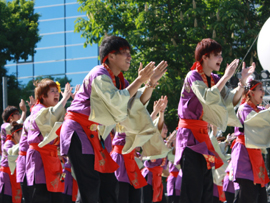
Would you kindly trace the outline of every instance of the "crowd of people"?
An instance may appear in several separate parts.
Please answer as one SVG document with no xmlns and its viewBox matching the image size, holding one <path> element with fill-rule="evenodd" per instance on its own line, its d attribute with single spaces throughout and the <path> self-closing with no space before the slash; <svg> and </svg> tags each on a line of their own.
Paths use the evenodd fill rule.
<svg viewBox="0 0 270 203">
<path fill-rule="evenodd" d="M 264 94 L 262 83 L 251 78 L 255 68 L 255 62 L 249 68 L 243 63 L 240 81 L 235 89 L 226 88 L 226 83 L 234 75 L 239 62 L 237 58 L 227 66 L 222 78 L 212 72 L 219 71 L 222 61 L 222 47 L 217 41 L 208 38 L 200 41 L 195 50 L 195 62 L 185 77 L 178 107 L 179 123 L 175 131 L 169 134 L 165 121 L 165 112 L 170 98 L 163 96 L 153 104 L 153 111 L 149 113 L 146 108 L 160 79 L 166 73 L 168 65 L 166 61 L 162 61 L 157 65 L 152 61 L 144 67 L 140 63 L 137 78 L 130 84 L 124 77 L 122 73 L 129 70 L 131 60 L 130 45 L 123 37 L 109 36 L 104 38 L 99 48 L 101 64 L 93 68 L 75 90 L 67 83 L 62 93 L 59 83 L 49 79 L 43 79 L 35 82 L 35 97 L 31 97 L 28 103 L 31 113 L 26 117 L 27 108 L 23 99 L 18 107 L 8 106 L 2 114 L 3 122 L 1 129 L 0 203 L 69 203 L 73 202 L 84 203 L 150 203 L 154 202 L 171 203 L 267 203 L 266 186 L 269 180 L 262 155 L 270 145 L 268 137 L 270 126 L 269 106 L 261 106 Z M 222 131 L 226 131 L 227 126 L 235 127 L 234 133 L 225 137 L 216 136 Z M 66 103 L 72 97 L 71 106 L 65 109 Z M 231 147 L 231 154 L 226 153 Z M 235 106 L 239 106 L 236 114 Z"/>
</svg>

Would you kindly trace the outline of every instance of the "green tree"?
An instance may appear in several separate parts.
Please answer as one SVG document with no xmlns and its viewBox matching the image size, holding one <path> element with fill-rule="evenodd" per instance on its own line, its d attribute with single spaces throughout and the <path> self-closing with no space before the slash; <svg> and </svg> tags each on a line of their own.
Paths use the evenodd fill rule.
<svg viewBox="0 0 270 203">
<path fill-rule="evenodd" d="M 37 42 L 41 39 L 38 33 L 38 22 L 39 14 L 34 13 L 34 1 L 18 0 L 14 0 L 7 3 L 2 0 L 0 0 L 0 66 L 0 81 L 2 85 L 2 76 L 6 76 L 8 77 L 8 99 L 9 105 L 13 105 L 18 106 L 20 100 L 21 94 L 21 89 L 19 88 L 19 84 L 15 76 L 8 76 L 7 75 L 7 72 L 4 67 L 7 61 L 12 61 L 27 60 L 29 56 L 33 55 L 35 51 L 34 50 Z M 3 109 L 2 99 L 1 98 L 0 105 L 0 113 Z M 0 93 L 2 96 L 2 87 Z"/>
<path fill-rule="evenodd" d="M 176 128 L 178 120 L 177 111 L 178 104 L 183 81 L 194 61 L 194 51 L 197 43 L 204 38 L 215 38 L 223 47 L 223 51 L 224 63 L 222 64 L 221 71 L 225 70 L 226 64 L 231 62 L 235 58 L 239 58 L 243 57 L 254 39 L 257 35 L 265 19 L 264 15 L 268 12 L 270 7 L 266 8 L 267 1 L 253 1 L 247 0 L 243 1 L 235 0 L 151 0 L 128 0 L 124 1 L 114 0 L 78 0 L 80 6 L 79 10 L 87 14 L 88 19 L 78 18 L 76 22 L 75 29 L 77 32 L 81 32 L 81 36 L 86 39 L 85 44 L 100 43 L 104 36 L 109 35 L 115 35 L 122 36 L 127 39 L 133 48 L 132 55 L 132 64 L 129 72 L 125 73 L 125 77 L 132 82 L 136 76 L 139 62 L 141 61 L 145 64 L 152 60 L 157 63 L 162 60 L 167 60 L 169 65 L 167 74 L 161 80 L 157 91 L 153 93 L 153 101 L 157 99 L 162 95 L 167 95 L 169 100 L 168 108 L 166 118 L 166 122 L 170 130 Z M 256 53 L 254 46 L 246 61 L 255 61 L 259 65 Z M 152 101 L 149 106 L 149 111 L 152 111 Z"/>
</svg>

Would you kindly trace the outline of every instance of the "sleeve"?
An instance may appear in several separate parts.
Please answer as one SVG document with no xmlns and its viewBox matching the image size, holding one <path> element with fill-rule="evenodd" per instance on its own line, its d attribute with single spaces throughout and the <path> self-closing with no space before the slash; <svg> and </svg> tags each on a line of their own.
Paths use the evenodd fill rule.
<svg viewBox="0 0 270 203">
<path fill-rule="evenodd" d="M 65 115 L 65 109 L 60 102 L 57 105 L 53 107 L 43 108 L 39 111 L 35 121 L 44 139 L 43 140 L 40 144 L 39 142 L 39 147 L 41 147 L 47 144 L 51 141 L 58 137 L 57 136 L 55 132 L 61 125 Z"/>
<path fill-rule="evenodd" d="M 247 116 L 245 122 L 244 120 L 244 125 L 245 143 L 247 148 L 263 149 L 263 150 L 270 147 L 270 109 L 266 109 L 268 110 L 263 110 L 258 113 L 254 112 L 256 111 L 251 111 Z"/>
<path fill-rule="evenodd" d="M 89 118 L 89 120 L 99 123 L 103 125 L 110 126 L 119 123 L 127 118 L 127 108 L 130 97 L 130 95 L 127 89 L 119 90 L 114 86 L 111 79 L 106 75 L 99 75 L 92 81 L 91 90 L 90 102 L 91 108 L 91 112 Z"/>
<path fill-rule="evenodd" d="M 225 131 L 229 120 L 229 113 L 224 100 L 219 90 L 215 84 L 212 88 L 208 88 L 204 82 L 200 80 L 193 80 L 189 77 L 189 82 L 194 93 L 199 100 L 203 107 L 203 120 L 218 127 L 219 128 L 223 131 Z M 234 121 L 233 126 L 242 127 L 241 123 L 239 121 L 234 113 L 235 117 Z M 229 99 L 230 97 L 228 96 L 227 102 L 229 103 Z"/>
</svg>

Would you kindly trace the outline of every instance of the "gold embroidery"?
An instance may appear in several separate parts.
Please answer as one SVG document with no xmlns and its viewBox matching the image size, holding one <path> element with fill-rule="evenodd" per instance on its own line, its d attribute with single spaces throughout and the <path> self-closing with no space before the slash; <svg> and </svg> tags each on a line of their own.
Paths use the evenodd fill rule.
<svg viewBox="0 0 270 203">
<path fill-rule="evenodd" d="M 134 172 L 135 174 L 135 178 L 136 179 L 132 180 L 132 184 L 135 186 L 138 186 L 138 178 L 137 180 L 138 175 L 136 171 Z"/>
<path fill-rule="evenodd" d="M 264 167 L 260 166 L 260 172 L 258 173 L 258 177 L 263 180 L 265 180 Z"/>
<path fill-rule="evenodd" d="M 185 98 L 184 97 L 184 94 L 182 92 L 181 97 Z"/>
<path fill-rule="evenodd" d="M 106 155 L 102 152 L 100 152 L 102 157 L 105 159 L 106 159 Z"/>
<path fill-rule="evenodd" d="M 103 159 L 99 161 L 99 164 L 100 166 L 104 166 L 105 164 L 105 160 Z"/>
<path fill-rule="evenodd" d="M 58 172 L 57 174 L 57 178 L 50 183 L 53 187 L 53 188 L 57 188 L 59 183 L 59 178 L 61 174 Z"/>
</svg>

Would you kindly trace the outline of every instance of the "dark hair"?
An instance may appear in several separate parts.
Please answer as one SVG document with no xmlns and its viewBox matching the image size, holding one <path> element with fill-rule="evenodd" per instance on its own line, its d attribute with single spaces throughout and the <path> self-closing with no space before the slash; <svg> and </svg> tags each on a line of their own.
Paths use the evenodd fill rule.
<svg viewBox="0 0 270 203">
<path fill-rule="evenodd" d="M 15 121 L 14 120 L 11 124 L 12 126 L 10 132 L 11 130 L 11 133 L 15 132 L 17 130 L 22 129 L 23 125 L 24 124 L 19 124 Z"/>
<path fill-rule="evenodd" d="M 46 78 L 47 79 L 43 79 L 40 81 L 36 81 L 34 82 L 34 86 L 36 86 L 35 91 L 35 100 L 39 100 L 41 104 L 42 102 L 43 104 L 43 100 L 42 96 L 46 97 L 45 98 L 49 96 L 47 94 L 51 86 L 52 87 L 56 87 L 57 89 L 57 85 L 53 80 Z"/>
<path fill-rule="evenodd" d="M 214 40 L 209 38 L 205 38 L 207 39 L 202 39 L 197 45 L 195 51 L 195 60 L 199 62 L 201 62 L 202 58 L 203 55 L 208 54 L 205 56 L 209 57 L 209 54 L 213 52 L 216 54 L 222 51 L 222 48 L 220 44 Z"/>
<path fill-rule="evenodd" d="M 259 83 L 262 83 L 260 82 L 255 80 L 251 80 L 253 81 L 248 82 L 246 88 L 245 86 L 245 90 L 243 94 L 243 97 L 245 100 L 246 101 L 250 100 L 251 97 L 249 93 L 248 93 L 250 89 Z M 259 86 L 255 87 L 256 88 L 250 91 L 255 91 L 255 89 Z"/>
<path fill-rule="evenodd" d="M 2 114 L 2 118 L 5 122 L 9 122 L 9 118 L 11 114 L 12 115 L 14 112 L 18 111 L 19 113 L 19 109 L 17 107 L 13 106 L 7 106 L 5 110 L 4 110 Z"/>
<path fill-rule="evenodd" d="M 116 36 L 107 36 L 109 37 L 105 37 L 101 43 L 100 48 L 99 46 L 99 50 L 100 60 L 102 64 L 104 57 L 108 55 L 110 52 L 115 51 L 118 53 L 121 47 L 126 47 L 131 50 L 130 45 L 124 38 Z M 108 64 L 108 59 L 104 62 Z"/>
</svg>

